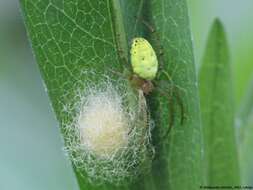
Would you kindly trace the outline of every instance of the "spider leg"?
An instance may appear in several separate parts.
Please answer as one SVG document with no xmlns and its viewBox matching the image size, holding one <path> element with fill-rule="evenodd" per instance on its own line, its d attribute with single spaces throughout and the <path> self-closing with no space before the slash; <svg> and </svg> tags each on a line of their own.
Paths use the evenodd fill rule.
<svg viewBox="0 0 253 190">
<path fill-rule="evenodd" d="M 128 62 L 127 57 L 126 57 L 123 55 L 124 51 L 123 49 L 117 47 L 118 54 L 121 60 L 123 60 L 124 64 L 128 64 Z"/>
<path fill-rule="evenodd" d="M 185 118 L 185 113 L 186 109 L 185 111 L 185 106 L 183 102 L 183 100 L 180 95 L 180 92 L 177 90 L 181 90 L 176 86 L 175 85 L 173 92 L 174 94 L 175 92 L 175 96 L 174 96 L 176 99 L 178 106 L 179 104 L 181 115 L 181 117 L 180 121 L 181 125 L 183 125 L 185 121 L 186 117 Z"/>
<path fill-rule="evenodd" d="M 159 87 L 157 87 L 159 93 L 166 97 L 168 97 L 168 101 L 169 115 L 169 123 L 168 127 L 166 131 L 162 137 L 162 139 L 166 139 L 168 136 L 174 124 L 175 120 L 175 109 L 173 99 L 173 94 L 171 90 L 164 91 L 164 90 Z"/>
<path fill-rule="evenodd" d="M 163 137 L 163 139 L 166 139 L 168 136 L 174 124 L 175 118 L 175 111 L 173 101 L 173 97 L 171 96 L 170 95 L 168 99 L 169 109 L 170 119 L 168 128 Z"/>
<path fill-rule="evenodd" d="M 119 77 L 123 77 L 123 74 L 110 68 L 107 69 L 115 75 Z"/>
<path fill-rule="evenodd" d="M 151 24 L 147 22 L 147 21 L 143 19 L 144 18 L 140 16 L 138 17 L 139 16 L 134 16 L 137 21 L 141 21 L 143 25 L 144 23 L 145 27 L 147 27 L 152 34 L 153 32 L 154 34 L 155 30 L 153 26 L 151 26 Z"/>
<path fill-rule="evenodd" d="M 128 54 L 124 55 L 125 51 L 124 51 L 123 47 L 121 47 L 119 43 L 120 43 L 121 39 L 120 41 L 120 34 L 116 34 L 116 36 L 117 42 L 116 40 L 117 44 L 116 42 L 116 48 L 119 56 L 121 60 L 122 60 L 126 63 L 128 63 L 128 59 L 127 55 Z"/>
<path fill-rule="evenodd" d="M 157 87 L 159 91 L 163 96 L 168 97 L 169 115 L 169 119 L 170 117 L 168 128 L 163 137 L 165 139 L 169 134 L 175 122 L 176 111 L 175 106 L 179 106 L 180 111 L 180 125 L 183 125 L 185 121 L 185 106 L 181 97 L 182 93 L 181 95 L 182 90 L 181 87 L 178 86 L 174 84 L 170 78 L 170 80 L 172 83 L 167 83 L 167 81 L 161 90 L 161 86 L 159 87 Z M 165 91 L 163 90 L 166 89 Z M 176 105 L 175 104 L 176 102 Z"/>
</svg>

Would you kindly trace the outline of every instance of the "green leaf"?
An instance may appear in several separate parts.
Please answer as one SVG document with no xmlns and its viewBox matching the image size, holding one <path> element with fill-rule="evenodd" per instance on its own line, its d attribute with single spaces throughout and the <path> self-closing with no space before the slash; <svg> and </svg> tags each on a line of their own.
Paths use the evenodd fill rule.
<svg viewBox="0 0 253 190">
<path fill-rule="evenodd" d="M 248 121 L 244 127 L 242 139 L 240 139 L 240 160 L 241 174 L 241 178 L 242 184 L 253 185 L 253 164 L 252 166 L 253 158 L 253 152 L 250 150 L 252 150 L 253 142 L 253 116 L 251 113 L 251 117 L 248 118 Z"/>
<path fill-rule="evenodd" d="M 154 139 L 156 146 L 157 156 L 154 161 L 153 168 L 153 179 L 157 188 L 162 190 L 169 189 L 173 190 L 180 189 L 197 190 L 202 181 L 201 166 L 201 152 L 202 144 L 201 137 L 200 120 L 199 101 L 194 60 L 191 36 L 187 5 L 185 0 L 151 0 L 146 6 L 146 13 L 153 13 L 149 16 L 150 22 L 154 25 L 155 33 L 151 36 L 151 40 L 156 46 L 156 52 L 162 51 L 159 61 L 161 66 L 160 73 L 164 71 L 168 73 L 172 81 L 168 80 L 165 76 L 160 75 L 158 78 L 161 93 L 157 92 L 153 97 L 150 97 L 152 114 L 155 120 Z M 168 137 L 164 138 L 162 135 L 173 121 L 173 125 Z M 164 91 L 170 84 L 168 95 L 163 95 Z M 181 122 L 182 117 L 185 117 L 183 122 Z M 171 97 L 173 102 L 168 101 Z"/>
<path fill-rule="evenodd" d="M 104 1 L 96 0 L 92 1 L 86 0 L 71 0 L 67 1 L 55 0 L 21 0 L 21 4 L 27 29 L 31 40 L 33 49 L 42 75 L 56 115 L 62 127 L 65 123 L 71 123 L 74 119 L 74 113 L 66 113 L 65 110 L 67 104 L 75 104 L 75 97 L 76 89 L 88 86 L 90 81 L 104 80 L 104 74 L 114 77 L 110 70 L 112 69 L 116 72 L 122 72 L 122 67 L 116 46 L 123 46 L 123 51 L 128 52 L 127 41 L 124 40 L 125 34 L 122 28 L 122 18 L 119 1 Z M 113 185 L 105 184 L 103 186 L 95 187 L 82 177 L 78 171 L 74 168 L 79 183 L 80 189 L 94 189 L 109 188 L 113 189 Z M 138 7 L 138 1 L 132 1 L 133 6 Z M 119 33 L 121 41 L 118 45 L 116 41 Z M 91 75 L 84 72 L 94 70 Z M 135 20 L 133 14 L 131 21 Z M 132 9 L 129 14 L 136 10 Z M 63 135 L 65 131 L 61 128 Z"/>
<path fill-rule="evenodd" d="M 205 154 L 206 183 L 208 185 L 239 185 L 240 183 L 238 164 L 238 157 L 236 148 L 234 122 L 235 119 L 234 114 L 234 105 L 232 81 L 229 58 L 226 36 L 222 24 L 217 18 L 213 24 L 208 38 L 206 50 L 204 55 L 203 62 L 200 72 L 200 88 L 201 110 L 204 134 Z"/>
<path fill-rule="evenodd" d="M 251 150 L 253 145 L 253 98 L 252 100 L 253 94 L 253 80 L 252 80 L 248 87 L 248 89 L 242 101 L 239 112 L 237 116 L 237 122 L 239 130 L 239 138 L 238 138 L 240 150 L 240 163 L 242 179 L 242 183 L 244 184 L 253 185 L 252 181 L 253 177 L 253 168 L 252 164 L 253 160 L 253 154 Z"/>
<path fill-rule="evenodd" d="M 237 117 L 240 130 L 241 134 L 244 133 L 243 131 L 245 128 L 250 117 L 252 112 L 253 112 L 253 97 L 252 99 L 253 93 L 253 80 L 252 80 L 249 86 L 244 98 L 243 99 L 241 104 L 240 107 Z"/>
<path fill-rule="evenodd" d="M 150 95 L 149 102 L 152 114 L 155 121 L 155 128 L 153 133 L 156 152 L 151 173 L 140 177 L 137 182 L 131 185 L 124 183 L 120 189 L 145 189 L 149 190 L 182 189 L 196 190 L 201 182 L 201 172 L 200 168 L 201 156 L 201 140 L 199 106 L 191 38 L 189 26 L 187 6 L 185 0 L 153 0 L 149 1 L 139 0 L 103 0 L 71 0 L 67 1 L 55 0 L 21 0 L 25 21 L 36 58 L 38 63 L 58 120 L 62 126 L 66 122 L 72 122 L 74 113 L 68 113 L 64 112 L 66 104 L 74 104 L 74 98 L 76 87 L 89 86 L 88 82 L 93 81 L 103 80 L 102 73 L 113 77 L 112 69 L 116 72 L 122 72 L 124 67 L 129 67 L 129 43 L 133 37 L 142 36 L 150 39 L 155 47 L 156 52 L 160 52 L 159 43 L 163 48 L 163 57 L 160 61 L 165 63 L 163 69 L 171 76 L 174 83 L 160 75 L 156 82 L 161 89 L 163 84 L 171 91 L 163 96 L 157 91 Z M 114 189 L 119 189 L 111 184 L 104 184 L 100 186 L 93 186 L 74 168 L 81 190 Z M 167 139 L 161 138 L 161 134 L 168 129 L 170 122 L 175 120 L 173 127 Z M 160 39 L 156 39 L 150 30 L 149 22 L 156 30 Z M 84 74 L 84 71 L 95 70 L 92 77 Z M 176 103 L 171 106 L 168 100 L 171 94 Z M 182 107 L 185 122 L 180 123 L 181 116 Z M 168 109 L 174 106 L 175 110 Z"/>
</svg>

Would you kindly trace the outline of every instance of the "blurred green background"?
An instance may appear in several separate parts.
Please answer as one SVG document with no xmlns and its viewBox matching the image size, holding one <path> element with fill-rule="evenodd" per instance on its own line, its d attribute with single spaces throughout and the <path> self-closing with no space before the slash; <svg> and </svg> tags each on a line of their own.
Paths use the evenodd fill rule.
<svg viewBox="0 0 253 190">
<path fill-rule="evenodd" d="M 68 158 L 63 154 L 62 147 L 62 139 L 59 132 L 58 125 L 51 108 L 49 100 L 46 93 L 26 35 L 18 1 L 14 1 L 0 0 L 0 190 L 78 190 Z M 253 73 L 253 0 L 188 0 L 195 52 L 196 63 L 196 67 L 199 68 L 203 51 L 205 47 L 205 42 L 211 23 L 215 17 L 219 17 L 224 23 L 227 33 L 229 42 L 234 80 L 235 97 L 236 105 L 239 106 L 240 102 Z"/>
</svg>

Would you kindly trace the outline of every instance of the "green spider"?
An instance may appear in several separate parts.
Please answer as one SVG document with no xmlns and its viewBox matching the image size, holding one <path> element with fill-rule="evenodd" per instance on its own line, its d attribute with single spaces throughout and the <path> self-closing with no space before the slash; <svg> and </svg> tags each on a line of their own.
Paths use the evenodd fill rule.
<svg viewBox="0 0 253 190">
<path fill-rule="evenodd" d="M 132 40 L 130 53 L 130 57 L 132 69 L 134 74 L 129 78 L 134 87 L 142 90 L 145 95 L 147 95 L 153 91 L 153 90 L 157 90 L 159 93 L 168 98 L 170 113 L 170 121 L 168 129 L 164 136 L 167 137 L 171 129 L 174 124 L 175 111 L 174 106 L 174 99 L 178 104 L 181 111 L 181 124 L 183 124 L 185 115 L 184 106 L 180 97 L 179 88 L 175 85 L 174 85 L 172 80 L 168 73 L 161 69 L 159 72 L 160 76 L 164 75 L 167 80 L 160 81 L 156 81 L 155 79 L 158 73 L 158 60 L 155 52 L 150 43 L 145 39 L 141 37 L 137 37 Z"/>
</svg>

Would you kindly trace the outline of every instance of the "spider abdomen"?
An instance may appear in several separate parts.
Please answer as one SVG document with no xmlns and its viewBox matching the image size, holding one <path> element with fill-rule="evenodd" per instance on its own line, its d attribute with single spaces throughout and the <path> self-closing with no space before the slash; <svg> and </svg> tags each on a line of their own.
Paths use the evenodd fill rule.
<svg viewBox="0 0 253 190">
<path fill-rule="evenodd" d="M 152 80 L 155 78 L 158 68 L 158 62 L 156 54 L 150 43 L 146 40 L 146 39 L 138 37 L 140 38 L 134 38 L 132 42 L 130 54 L 131 54 L 131 63 L 133 68 L 133 72 L 139 76 L 140 77 L 147 80 Z"/>
</svg>

